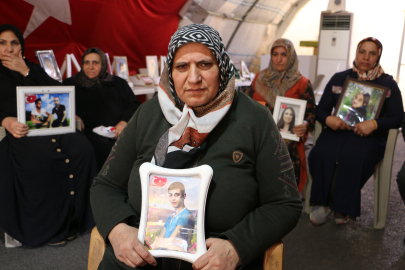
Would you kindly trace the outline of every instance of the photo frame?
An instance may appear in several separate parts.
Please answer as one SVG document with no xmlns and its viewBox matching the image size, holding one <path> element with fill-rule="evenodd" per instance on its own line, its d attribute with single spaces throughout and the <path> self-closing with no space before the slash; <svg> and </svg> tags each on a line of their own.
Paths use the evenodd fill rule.
<svg viewBox="0 0 405 270">
<path fill-rule="evenodd" d="M 129 80 L 129 73 L 127 57 L 125 56 L 114 56 L 114 69 L 117 76 L 127 81 Z"/>
<path fill-rule="evenodd" d="M 245 62 L 243 61 L 241 61 L 241 72 L 242 78 L 252 79 L 251 78 L 250 72 Z"/>
<path fill-rule="evenodd" d="M 146 61 L 148 73 L 148 76 L 152 78 L 159 77 L 159 71 L 158 60 L 157 56 L 146 56 Z"/>
<path fill-rule="evenodd" d="M 294 126 L 302 124 L 304 120 L 305 112 L 307 101 L 299 99 L 277 96 L 274 109 L 273 117 L 280 132 L 283 138 L 295 141 L 299 141 L 300 138 L 293 133 Z"/>
<path fill-rule="evenodd" d="M 53 50 L 37 50 L 39 51 L 35 51 L 36 56 L 41 66 L 50 77 L 60 82 L 62 82 L 62 76 L 59 68 L 57 64 L 55 56 Z"/>
<path fill-rule="evenodd" d="M 107 61 L 107 72 L 112 75 L 113 75 L 113 72 L 110 60 L 109 54 L 107 53 L 105 53 L 105 54 Z"/>
<path fill-rule="evenodd" d="M 72 133 L 76 132 L 75 111 L 75 86 L 17 86 L 17 117 L 19 122 L 28 125 L 29 129 L 27 136 L 43 136 L 48 135 Z"/>
<path fill-rule="evenodd" d="M 164 70 L 165 64 L 166 66 L 167 57 L 165 56 L 160 56 L 160 76 L 162 76 Z"/>
<path fill-rule="evenodd" d="M 204 224 L 205 206 L 208 189 L 213 173 L 212 167 L 205 165 L 188 169 L 172 169 L 164 168 L 148 163 L 144 163 L 139 167 L 142 189 L 142 206 L 140 222 L 138 234 L 138 238 L 148 249 L 151 254 L 155 257 L 165 257 L 181 259 L 192 263 L 207 251 L 205 241 Z"/>
<path fill-rule="evenodd" d="M 387 87 L 348 77 L 347 76 L 333 115 L 339 117 L 349 125 L 353 129 L 357 123 L 373 119 L 377 119 L 380 113 L 389 89 Z"/>
</svg>

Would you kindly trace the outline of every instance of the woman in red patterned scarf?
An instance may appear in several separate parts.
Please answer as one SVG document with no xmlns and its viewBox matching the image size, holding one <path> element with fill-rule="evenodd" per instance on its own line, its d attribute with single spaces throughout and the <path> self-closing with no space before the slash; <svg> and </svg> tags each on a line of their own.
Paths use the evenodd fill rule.
<svg viewBox="0 0 405 270">
<path fill-rule="evenodd" d="M 270 51 L 271 59 L 268 67 L 257 74 L 251 86 L 244 92 L 249 96 L 263 104 L 273 113 L 276 97 L 279 96 L 306 100 L 307 102 L 303 124 L 294 126 L 294 130 L 288 132 L 294 134 L 300 137 L 300 141 L 284 140 L 293 162 L 295 175 L 300 192 L 302 192 L 307 180 L 307 170 L 305 150 L 305 143 L 308 137 L 308 133 L 313 129 L 315 121 L 315 100 L 311 83 L 308 79 L 301 74 L 298 68 L 299 62 L 293 44 L 290 40 L 281 38 L 274 42 Z"/>
</svg>

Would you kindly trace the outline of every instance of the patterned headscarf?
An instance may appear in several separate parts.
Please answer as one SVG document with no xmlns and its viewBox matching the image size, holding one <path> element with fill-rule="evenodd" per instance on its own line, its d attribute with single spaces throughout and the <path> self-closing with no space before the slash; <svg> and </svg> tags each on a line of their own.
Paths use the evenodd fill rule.
<svg viewBox="0 0 405 270">
<path fill-rule="evenodd" d="M 181 28 L 173 35 L 170 41 L 166 65 L 162 74 L 158 94 L 159 103 L 162 111 L 166 119 L 172 126 L 161 137 L 156 148 L 154 156 L 151 162 L 159 166 L 179 169 L 191 166 L 198 158 L 200 151 L 204 149 L 206 145 L 206 139 L 210 133 L 225 116 L 232 104 L 235 92 L 235 86 L 234 69 L 226 52 L 220 36 L 217 31 L 207 25 L 197 24 L 192 24 Z M 219 75 L 220 83 L 217 96 L 206 104 L 198 107 L 190 107 L 179 99 L 175 89 L 172 77 L 172 66 L 176 51 L 180 46 L 191 42 L 197 42 L 203 44 L 209 48 L 215 57 L 219 68 Z"/>
<path fill-rule="evenodd" d="M 107 71 L 108 67 L 107 60 L 105 53 L 100 49 L 95 47 L 91 47 L 86 50 L 83 54 L 81 61 L 82 69 L 78 73 L 71 77 L 74 80 L 75 84 L 85 87 L 89 88 L 96 84 L 100 84 L 102 80 L 103 81 L 112 81 L 114 76 L 108 73 Z M 98 76 L 92 79 L 88 78 L 83 69 L 84 61 L 84 59 L 86 55 L 90 54 L 91 53 L 95 53 L 99 55 L 101 59 L 101 67 L 100 72 Z"/>
<path fill-rule="evenodd" d="M 175 91 L 172 76 L 172 69 L 175 52 L 182 45 L 192 42 L 197 42 L 206 45 L 211 51 L 215 57 L 219 67 L 220 73 L 220 81 L 219 94 L 223 91 L 231 78 L 234 74 L 234 69 L 230 62 L 230 59 L 226 51 L 219 33 L 215 29 L 203 24 L 192 24 L 183 27 L 176 31 L 171 38 L 168 49 L 167 63 L 170 85 L 170 89 L 175 100 L 182 107 L 184 104 L 178 97 Z"/>
<path fill-rule="evenodd" d="M 363 80 L 374 80 L 381 76 L 383 73 L 384 75 L 384 71 L 382 68 L 379 63 L 382 54 L 382 50 L 383 48 L 381 42 L 375 38 L 371 37 L 368 37 L 359 42 L 358 47 L 357 45 L 356 55 L 356 57 L 358 53 L 361 46 L 364 42 L 370 41 L 376 44 L 378 52 L 378 58 L 373 68 L 367 71 L 360 71 L 357 66 L 356 62 L 356 58 L 353 62 L 353 69 L 357 74 L 358 72 L 358 79 Z"/>
<path fill-rule="evenodd" d="M 280 73 L 275 69 L 271 57 L 268 68 L 260 72 L 257 77 L 253 86 L 255 91 L 257 91 L 266 101 L 270 106 L 274 108 L 275 100 L 277 96 L 285 96 L 286 91 L 287 91 L 292 87 L 300 80 L 302 76 L 298 68 L 299 63 L 293 43 L 290 40 L 281 38 L 276 40 L 273 44 L 270 52 L 270 56 L 272 53 L 274 48 L 279 47 L 284 47 L 287 52 L 287 63 L 286 70 Z"/>
</svg>

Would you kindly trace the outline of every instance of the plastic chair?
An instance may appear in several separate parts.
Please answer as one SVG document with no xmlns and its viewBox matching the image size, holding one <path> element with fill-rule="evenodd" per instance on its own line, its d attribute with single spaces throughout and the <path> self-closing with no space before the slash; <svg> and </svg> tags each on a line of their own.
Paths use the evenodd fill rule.
<svg viewBox="0 0 405 270">
<path fill-rule="evenodd" d="M 88 263 L 88 270 L 96 270 L 101 262 L 106 246 L 102 237 L 98 231 L 96 226 L 94 227 L 91 234 Z M 263 270 L 282 270 L 283 264 L 283 244 L 280 242 L 275 244 L 266 250 L 263 263 Z"/>
<path fill-rule="evenodd" d="M 376 229 L 382 229 L 385 227 L 387 215 L 390 192 L 393 160 L 398 134 L 401 129 L 390 129 L 383 159 L 376 166 L 374 174 L 374 223 L 373 227 Z M 312 180 L 310 173 L 308 173 L 308 179 L 305 190 L 306 195 L 305 206 L 305 213 L 310 214 L 313 208 L 309 205 L 311 192 Z M 317 121 L 315 125 L 314 138 L 314 146 L 323 128 L 320 122 Z"/>
</svg>

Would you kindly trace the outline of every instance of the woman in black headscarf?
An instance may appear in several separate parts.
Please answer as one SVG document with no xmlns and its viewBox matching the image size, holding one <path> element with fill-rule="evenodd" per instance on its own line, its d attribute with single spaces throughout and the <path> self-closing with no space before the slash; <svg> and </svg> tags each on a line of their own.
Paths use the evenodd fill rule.
<svg viewBox="0 0 405 270">
<path fill-rule="evenodd" d="M 108 246 L 98 269 L 212 269 L 215 260 L 219 264 L 217 269 L 235 269 L 239 265 L 244 269 L 262 269 L 264 251 L 285 236 L 298 222 L 302 208 L 294 176 L 293 166 L 284 142 L 268 109 L 245 95 L 235 91 L 234 70 L 218 32 L 207 25 L 193 24 L 181 28 L 171 37 L 166 67 L 161 78 L 158 96 L 142 104 L 118 138 L 105 164 L 95 180 L 91 190 L 92 206 L 98 229 Z M 204 220 L 208 251 L 192 264 L 174 259 L 154 259 L 143 244 L 137 238 L 141 209 L 141 188 L 139 168 L 146 161 L 162 167 L 180 169 L 207 164 L 213 168 L 213 175 L 207 197 Z M 186 226 L 177 223 L 176 228 L 169 237 L 173 238 Z M 166 216 L 157 226 L 169 221 Z M 168 191 L 168 183 L 162 187 Z M 182 213 L 179 208 L 175 215 Z"/>
<path fill-rule="evenodd" d="M 28 132 L 28 126 L 17 121 L 16 86 L 45 86 L 60 85 L 60 83 L 50 78 L 40 66 L 24 59 L 24 41 L 23 36 L 19 29 L 14 26 L 5 24 L 0 26 L 0 125 L 6 128 L 6 136 L 0 143 L 0 226 L 2 230 L 25 245 L 35 247 L 47 243 L 53 246 L 63 246 L 67 239 L 74 239 L 77 233 L 83 233 L 90 229 L 94 224 L 89 202 L 89 189 L 93 178 L 97 172 L 93 148 L 82 133 L 78 132 L 73 134 L 29 137 L 25 137 Z"/>
<path fill-rule="evenodd" d="M 76 116 L 79 117 L 84 125 L 84 133 L 93 145 L 95 149 L 98 166 L 99 170 L 104 163 L 117 137 L 141 103 L 137 99 L 126 81 L 117 76 L 111 75 L 107 72 L 107 58 L 102 50 L 93 47 L 86 50 L 82 57 L 82 69 L 74 76 L 63 81 L 63 85 L 74 85 L 76 97 Z M 115 133 L 115 137 L 110 138 L 99 135 L 92 130 L 101 126 L 107 127 L 111 126 L 116 128 Z"/>
</svg>

